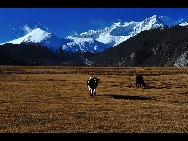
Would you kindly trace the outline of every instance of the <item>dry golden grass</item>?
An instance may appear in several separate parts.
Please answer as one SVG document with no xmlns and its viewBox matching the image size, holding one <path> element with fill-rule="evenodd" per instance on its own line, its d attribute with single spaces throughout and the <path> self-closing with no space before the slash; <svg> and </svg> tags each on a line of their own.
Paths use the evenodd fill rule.
<svg viewBox="0 0 188 141">
<path fill-rule="evenodd" d="M 82 132 L 87 133 L 188 133 L 188 68 L 174 68 L 160 67 L 162 68 L 149 67 L 141 68 L 143 67 L 116 68 L 110 67 L 106 68 L 100 67 L 59 67 L 37 66 L 31 67 L 0 66 L 0 133 L 78 133 Z M 89 92 L 86 83 L 90 76 L 98 76 L 101 81 L 97 89 L 97 96 L 93 98 L 89 97 Z M 147 88 L 135 88 L 135 74 L 143 74 L 145 82 L 148 83 Z"/>
</svg>

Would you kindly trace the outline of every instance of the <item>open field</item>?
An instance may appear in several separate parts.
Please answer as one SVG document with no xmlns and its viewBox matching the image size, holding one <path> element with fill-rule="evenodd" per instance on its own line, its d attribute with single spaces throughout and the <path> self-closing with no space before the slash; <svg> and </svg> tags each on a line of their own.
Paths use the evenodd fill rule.
<svg viewBox="0 0 188 141">
<path fill-rule="evenodd" d="M 23 67 L 15 66 L 0 66 L 0 133 L 77 133 L 83 132 L 86 133 L 169 133 L 188 133 L 188 68 L 170 68 L 164 67 L 160 68 L 150 67 L 139 68 L 135 67 L 124 68 L 102 67 L 69 67 L 27 66 Z M 101 82 L 97 88 L 97 96 L 92 99 L 89 95 L 89 90 L 86 83 L 90 76 L 98 76 Z M 143 74 L 144 80 L 149 85 L 145 88 L 136 88 L 135 83 L 135 74 Z"/>
</svg>

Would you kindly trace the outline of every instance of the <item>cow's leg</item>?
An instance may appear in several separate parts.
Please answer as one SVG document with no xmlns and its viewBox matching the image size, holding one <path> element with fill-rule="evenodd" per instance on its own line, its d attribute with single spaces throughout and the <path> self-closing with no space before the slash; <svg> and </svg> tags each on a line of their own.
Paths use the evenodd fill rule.
<svg viewBox="0 0 188 141">
<path fill-rule="evenodd" d="M 94 89 L 94 94 L 96 97 L 96 89 Z"/>
<path fill-rule="evenodd" d="M 91 95 L 93 98 L 93 91 L 95 90 L 91 89 Z"/>
<path fill-rule="evenodd" d="M 90 89 L 90 96 L 92 96 L 92 89 Z"/>
</svg>

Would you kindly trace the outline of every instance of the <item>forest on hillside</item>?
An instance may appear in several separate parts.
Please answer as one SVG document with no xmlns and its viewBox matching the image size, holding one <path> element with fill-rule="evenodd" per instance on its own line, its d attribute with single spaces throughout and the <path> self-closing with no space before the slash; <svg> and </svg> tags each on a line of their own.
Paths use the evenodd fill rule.
<svg viewBox="0 0 188 141">
<path fill-rule="evenodd" d="M 188 50 L 188 26 L 182 27 L 184 26 L 180 26 L 176 26 L 161 28 L 157 28 L 145 31 L 144 31 L 114 47 L 108 49 L 90 60 L 94 62 L 95 66 L 125 66 L 123 67 L 132 66 L 151 66 L 155 67 L 164 66 L 173 66 L 178 57 L 179 57 Z"/>
</svg>

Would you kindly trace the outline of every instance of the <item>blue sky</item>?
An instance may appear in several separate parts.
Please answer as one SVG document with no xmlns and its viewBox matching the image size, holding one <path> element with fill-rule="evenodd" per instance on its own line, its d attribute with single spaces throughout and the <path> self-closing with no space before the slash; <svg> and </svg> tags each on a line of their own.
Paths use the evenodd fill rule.
<svg viewBox="0 0 188 141">
<path fill-rule="evenodd" d="M 21 33 L 19 34 L 18 30 L 25 25 L 30 25 L 28 26 L 32 28 L 39 23 L 47 27 L 49 32 L 54 34 L 60 37 L 65 37 L 74 33 L 74 31 L 80 33 L 88 31 L 90 29 L 101 29 L 105 27 L 110 25 L 119 19 L 123 21 L 139 21 L 143 20 L 148 17 L 155 15 L 160 16 L 162 15 L 167 16 L 176 20 L 182 19 L 188 20 L 188 8 L 0 8 L 0 42 L 3 42 L 11 40 L 21 35 Z"/>
</svg>

